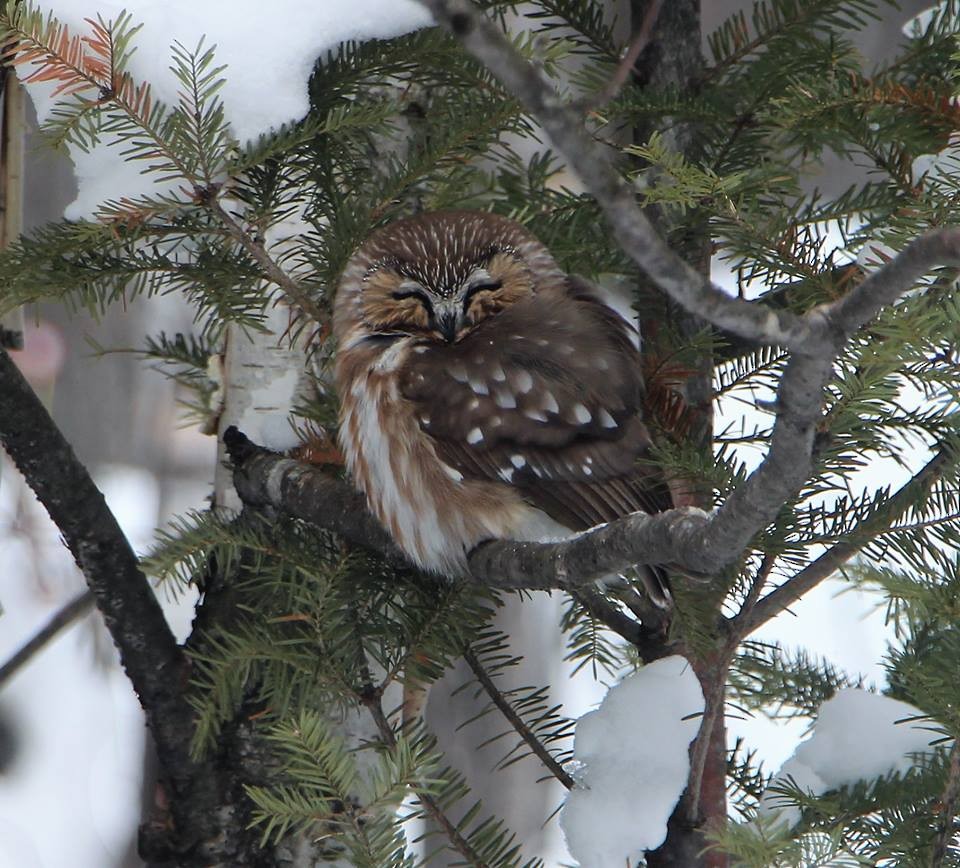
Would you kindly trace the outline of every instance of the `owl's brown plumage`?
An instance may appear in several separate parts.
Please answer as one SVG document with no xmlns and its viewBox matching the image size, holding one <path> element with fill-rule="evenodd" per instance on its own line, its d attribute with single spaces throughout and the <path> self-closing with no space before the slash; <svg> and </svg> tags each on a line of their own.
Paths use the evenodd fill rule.
<svg viewBox="0 0 960 868">
<path fill-rule="evenodd" d="M 447 574 L 463 573 L 468 551 L 487 538 L 555 539 L 635 511 L 657 511 L 670 506 L 666 489 L 638 462 L 651 442 L 641 417 L 640 361 L 627 323 L 594 295 L 586 282 L 562 272 L 545 247 L 516 222 L 488 213 L 451 211 L 426 214 L 393 223 L 374 233 L 348 262 L 335 304 L 336 380 L 341 400 L 340 440 L 348 467 L 371 508 L 411 559 L 423 568 Z"/>
</svg>

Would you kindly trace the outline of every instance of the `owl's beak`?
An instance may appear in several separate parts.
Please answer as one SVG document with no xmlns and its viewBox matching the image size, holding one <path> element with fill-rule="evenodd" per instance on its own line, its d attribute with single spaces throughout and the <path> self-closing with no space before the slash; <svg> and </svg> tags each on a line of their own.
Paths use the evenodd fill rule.
<svg viewBox="0 0 960 868">
<path fill-rule="evenodd" d="M 435 322 L 436 328 L 446 341 L 452 343 L 455 339 L 461 325 L 461 307 L 459 302 L 454 301 L 441 303 L 435 306 Z"/>
</svg>

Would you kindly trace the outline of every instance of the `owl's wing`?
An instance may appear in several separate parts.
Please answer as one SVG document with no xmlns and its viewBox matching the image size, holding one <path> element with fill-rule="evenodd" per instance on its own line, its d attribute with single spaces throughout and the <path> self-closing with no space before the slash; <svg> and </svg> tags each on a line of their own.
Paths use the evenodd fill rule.
<svg viewBox="0 0 960 868">
<path fill-rule="evenodd" d="M 418 346 L 401 371 L 400 392 L 415 405 L 421 428 L 431 437 L 440 458 L 467 478 L 508 483 L 518 488 L 528 501 L 571 530 L 585 529 L 634 511 L 656 512 L 671 507 L 669 493 L 654 471 L 639 461 L 651 442 L 640 415 L 642 388 L 638 353 L 631 339 L 629 325 L 578 281 L 572 281 L 565 294 L 548 298 L 540 296 L 521 302 L 485 321 L 459 344 Z"/>
</svg>

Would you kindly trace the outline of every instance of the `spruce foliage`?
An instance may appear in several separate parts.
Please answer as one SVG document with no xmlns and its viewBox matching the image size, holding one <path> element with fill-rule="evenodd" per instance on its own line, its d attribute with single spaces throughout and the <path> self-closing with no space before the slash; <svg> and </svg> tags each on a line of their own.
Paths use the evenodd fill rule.
<svg viewBox="0 0 960 868">
<path fill-rule="evenodd" d="M 97 219 L 44 226 L 0 254 L 0 312 L 46 298 L 98 312 L 139 295 L 180 293 L 196 311 L 197 336 L 155 336 L 142 353 L 170 370 L 199 414 L 208 413 L 213 389 L 206 363 L 231 322 L 256 331 L 267 308 L 283 297 L 318 336 L 315 362 L 322 371 L 332 349 L 323 338 L 337 279 L 351 253 L 374 228 L 413 211 L 457 206 L 496 210 L 528 225 L 572 273 L 642 283 L 604 224 L 593 201 L 578 191 L 512 96 L 449 36 L 430 28 L 393 39 L 343 44 L 319 60 L 311 80 L 309 116 L 251 144 L 233 142 L 219 97 L 223 71 L 208 44 L 170 49 L 181 98 L 166 106 L 127 71 L 139 27 L 130 15 L 92 21 L 88 33 L 74 34 L 27 3 L 9 0 L 0 16 L 6 54 L 32 80 L 56 81 L 62 101 L 45 129 L 52 144 L 109 148 L 170 185 L 154 195 L 104 202 Z M 464 653 L 509 737 L 498 766 L 524 761 L 533 777 L 564 775 L 573 728 L 547 686 L 509 687 L 516 658 L 489 622 L 503 596 L 398 570 L 309 527 L 245 512 L 231 521 L 207 512 L 186 516 L 166 531 L 145 566 L 170 588 L 229 581 L 234 614 L 191 639 L 196 756 L 215 750 L 223 729 L 243 709 L 268 748 L 272 773 L 246 787 L 251 822 L 268 848 L 295 832 L 336 838 L 352 864 L 376 868 L 420 865 L 402 835 L 403 822 L 428 815 L 446 837 L 425 842 L 427 856 L 445 849 L 472 865 L 538 865 L 500 820 L 478 804 L 421 725 L 404 725 L 388 700 L 396 685 L 428 686 Z M 946 2 L 881 66 L 857 55 L 852 34 L 888 7 L 874 0 L 762 0 L 712 33 L 704 74 L 691 90 L 627 86 L 587 118 L 593 132 L 632 159 L 622 162 L 644 203 L 660 210 L 676 247 L 705 226 L 719 262 L 733 271 L 739 293 L 800 312 L 832 299 L 863 277 L 863 260 L 881 259 L 929 228 L 960 223 L 960 158 L 925 159 L 949 147 L 960 119 L 955 103 L 960 2 Z M 878 591 L 896 628 L 886 691 L 922 709 L 940 746 L 907 773 L 817 797 L 778 781 L 780 799 L 803 810 L 793 829 L 731 822 L 713 841 L 742 865 L 932 864 L 960 865 L 950 790 L 952 742 L 960 732 L 955 672 L 960 671 L 960 495 L 956 467 L 960 436 L 960 322 L 955 273 L 944 269 L 877 319 L 840 359 L 826 399 L 813 476 L 734 569 L 708 587 L 678 581 L 671 638 L 703 653 L 725 641 L 718 616 L 748 615 L 760 596 L 807 568 L 831 546 L 856 541 L 863 553 L 845 578 Z M 675 395 L 676 359 L 649 359 L 650 420 L 660 466 L 720 503 L 770 437 L 762 412 L 782 371 L 785 354 L 710 332 L 677 349 L 678 356 L 713 353 L 716 396 L 725 418 L 709 454 L 686 441 Z M 612 18 L 598 0 L 535 0 L 517 8 L 530 30 L 516 45 L 557 81 L 566 98 L 588 104 L 610 75 L 621 52 Z M 776 717 L 814 718 L 822 701 L 863 679 L 809 654 L 737 636 L 727 686 L 728 708 Z M 635 666 L 632 650 L 597 614 L 572 601 L 564 621 L 570 659 L 601 674 Z M 771 780 L 747 745 L 738 744 L 727 764 L 733 816 L 750 818 Z M 296 212 L 308 227 L 275 261 L 287 283 L 263 266 L 264 234 Z M 897 488 L 865 481 L 862 470 L 882 461 L 908 479 L 935 452 L 946 457 L 935 477 Z M 369 712 L 381 725 L 378 743 L 350 745 L 331 720 Z M 853 180 L 839 195 L 816 190 L 816 168 L 829 159 L 845 167 Z M 335 396 L 323 389 L 302 415 L 327 423 L 336 417 Z M 668 132 L 679 123 L 693 128 L 694 149 L 675 153 Z M 629 616 L 624 597 L 603 591 L 605 605 Z M 657 130 L 646 141 L 630 142 L 629 131 L 645 124 Z M 456 823 L 447 816 L 457 803 L 470 806 Z M 513 4 L 487 4 L 495 16 Z"/>
</svg>

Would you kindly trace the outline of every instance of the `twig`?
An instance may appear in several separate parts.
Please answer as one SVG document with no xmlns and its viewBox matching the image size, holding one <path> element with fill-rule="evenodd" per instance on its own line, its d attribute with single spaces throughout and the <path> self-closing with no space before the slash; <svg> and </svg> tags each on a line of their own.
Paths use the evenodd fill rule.
<svg viewBox="0 0 960 868">
<path fill-rule="evenodd" d="M 626 52 L 609 80 L 604 87 L 592 100 L 588 99 L 584 102 L 583 109 L 587 111 L 599 109 L 607 104 L 617 97 L 632 73 L 637 60 L 649 43 L 663 4 L 663 0 L 651 0 L 645 14 L 639 30 L 633 38 Z"/>
<path fill-rule="evenodd" d="M 75 597 L 54 614 L 51 619 L 0 667 L 0 689 L 43 648 L 63 630 L 94 607 L 96 597 L 88 590 Z"/>
<path fill-rule="evenodd" d="M 317 323 L 325 323 L 330 316 L 313 300 L 304 288 L 278 265 L 261 242 L 256 241 L 222 205 L 216 196 L 211 196 L 205 206 L 223 223 L 229 233 L 260 266 L 266 276 L 280 287 L 289 302 L 297 307 Z"/>
<path fill-rule="evenodd" d="M 943 794 L 940 800 L 940 810 L 941 820 L 938 826 L 931 857 L 931 868 L 939 868 L 944 864 L 951 839 L 956 833 L 957 828 L 956 824 L 957 804 L 960 793 L 960 745 L 955 739 L 950 754 L 950 760 L 947 778 Z"/>
<path fill-rule="evenodd" d="M 919 494 L 929 491 L 946 470 L 958 461 L 958 455 L 946 449 L 941 449 L 923 468 L 902 487 L 872 516 L 866 520 L 842 541 L 838 542 L 790 579 L 760 600 L 752 609 L 744 609 L 728 623 L 730 628 L 735 635 L 746 636 L 790 606 L 832 574 L 878 536 L 888 530 L 916 501 Z"/>
<path fill-rule="evenodd" d="M 474 868 L 492 868 L 479 857 L 470 844 L 461 834 L 458 828 L 446 815 L 435 799 L 421 787 L 413 786 L 417 796 L 433 820 L 442 828 L 454 847 L 467 861 Z M 369 711 L 384 743 L 390 749 L 396 748 L 397 742 L 393 729 L 383 711 L 379 694 L 374 691 L 369 691 L 358 698 Z"/>
<path fill-rule="evenodd" d="M 189 781 L 193 769 L 184 733 L 191 731 L 194 715 L 182 692 L 187 679 L 187 662 L 167 623 L 162 610 L 128 542 L 102 495 L 45 409 L 7 353 L 0 348 L 0 442 L 51 517 L 85 577 L 115 644 L 119 648 L 121 662 L 143 706 L 165 773 L 175 781 Z"/>
<path fill-rule="evenodd" d="M 568 789 L 572 789 L 576 783 L 550 753 L 541 741 L 530 729 L 498 688 L 471 648 L 467 647 L 462 656 L 491 700 L 522 739 L 550 772 L 558 780 Z"/>
</svg>

